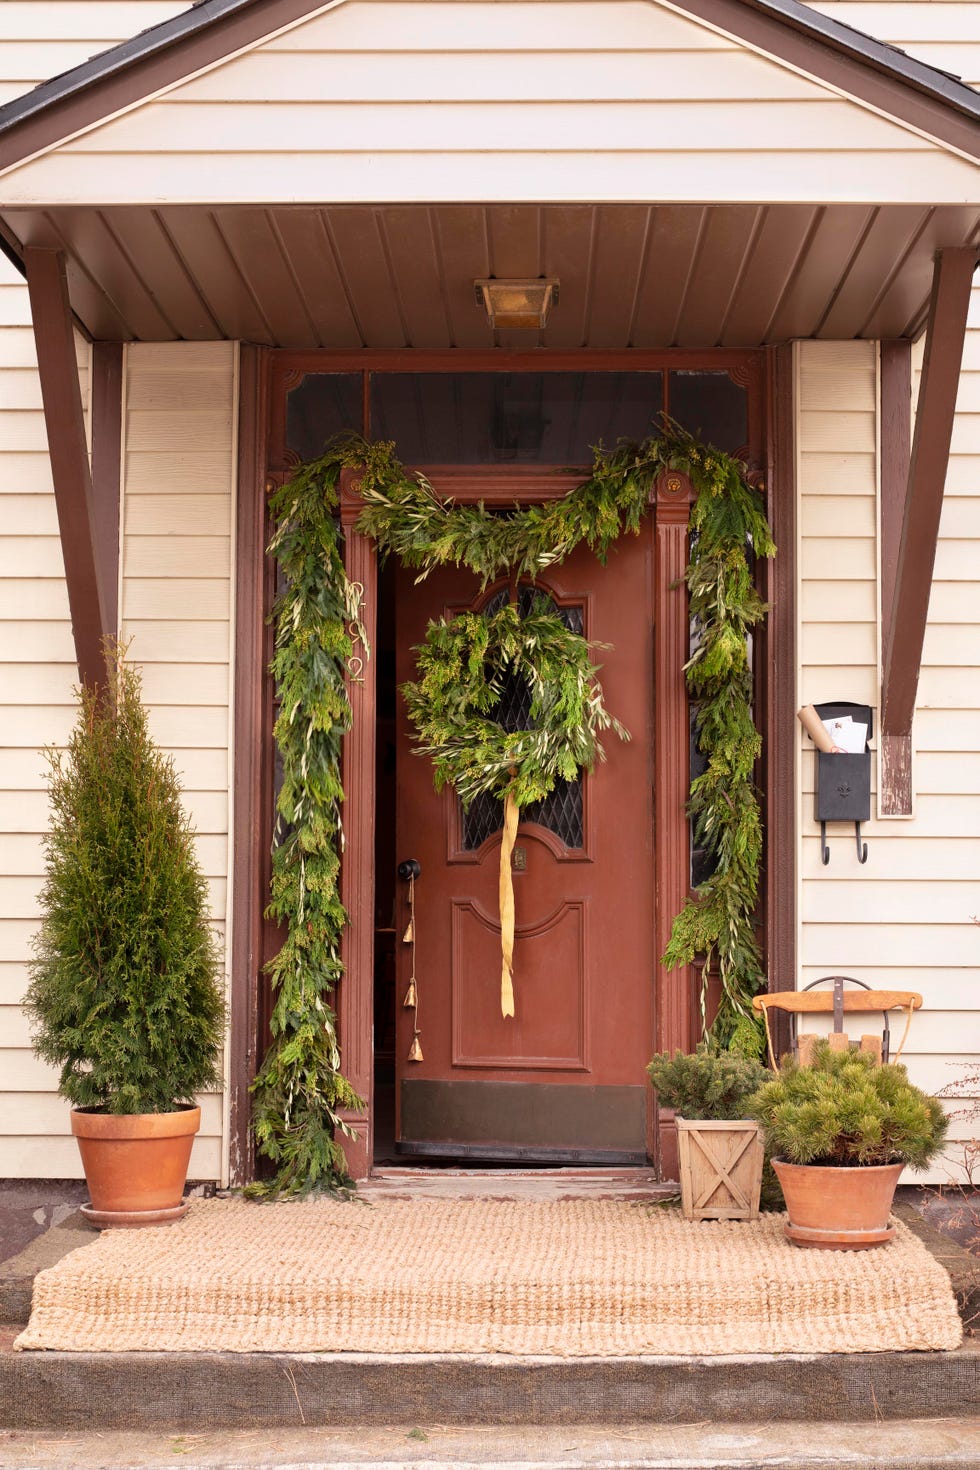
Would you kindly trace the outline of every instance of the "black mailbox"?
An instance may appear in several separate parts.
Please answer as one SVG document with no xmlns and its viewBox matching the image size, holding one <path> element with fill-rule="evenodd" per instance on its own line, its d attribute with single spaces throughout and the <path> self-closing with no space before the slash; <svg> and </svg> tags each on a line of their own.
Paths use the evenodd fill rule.
<svg viewBox="0 0 980 1470">
<path fill-rule="evenodd" d="M 815 817 L 821 826 L 821 856 L 824 864 L 829 863 L 830 855 L 826 837 L 826 822 L 855 822 L 858 859 L 862 864 L 868 860 L 867 844 L 861 841 L 860 823 L 870 820 L 871 782 L 871 756 L 866 739 L 864 751 L 835 753 L 816 751 Z M 855 723 L 866 724 L 868 739 L 873 735 L 873 712 L 870 707 L 849 702 L 838 702 L 814 705 L 822 721 L 849 716 Z"/>
</svg>

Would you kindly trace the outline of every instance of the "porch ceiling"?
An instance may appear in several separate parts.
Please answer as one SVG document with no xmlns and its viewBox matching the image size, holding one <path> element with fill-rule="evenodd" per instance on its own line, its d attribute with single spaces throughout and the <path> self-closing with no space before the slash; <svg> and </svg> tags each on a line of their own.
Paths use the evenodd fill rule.
<svg viewBox="0 0 980 1470">
<path fill-rule="evenodd" d="M 841 204 L 387 205 L 236 207 L 117 207 L 3 211 L 0 227 L 14 256 L 28 245 L 58 248 L 67 256 L 72 309 L 83 328 L 98 340 L 238 339 L 289 348 L 472 348 L 513 345 L 570 348 L 746 347 L 798 338 L 914 338 L 924 326 L 936 249 L 974 243 L 980 236 L 980 213 L 975 207 Z M 494 333 L 474 300 L 472 281 L 477 277 L 558 275 L 562 296 L 545 332 Z"/>
</svg>

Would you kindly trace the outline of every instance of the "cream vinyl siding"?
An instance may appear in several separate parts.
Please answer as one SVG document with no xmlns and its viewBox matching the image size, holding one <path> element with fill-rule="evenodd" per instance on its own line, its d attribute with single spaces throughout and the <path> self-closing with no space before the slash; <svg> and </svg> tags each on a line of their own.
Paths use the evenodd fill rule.
<svg viewBox="0 0 980 1470">
<path fill-rule="evenodd" d="M 77 1146 L 69 1133 L 67 1105 L 57 1096 L 55 1072 L 33 1059 L 27 1020 L 19 1004 L 26 986 L 30 941 L 37 924 L 37 896 L 43 869 L 41 834 L 48 824 L 42 747 L 63 741 L 74 719 L 73 689 L 77 676 L 27 291 L 20 274 L 0 255 L 0 662 L 0 1177 L 74 1177 L 81 1174 Z M 39 82 L 188 7 L 161 0 L 4 0 L 0 17 L 0 103 L 13 99 Z M 222 1099 L 205 1099 L 203 1177 L 217 1177 L 220 1158 Z M 77 344 L 83 396 L 88 398 L 89 347 L 79 338 Z M 223 877 L 214 881 L 223 902 Z"/>
<path fill-rule="evenodd" d="M 654 0 L 611 0 L 590 4 L 554 0 L 491 4 L 482 0 L 348 0 L 300 23 L 4 175 L 3 192 L 9 204 L 98 199 L 103 203 L 263 202 L 273 197 L 307 201 L 464 200 L 478 196 L 485 201 L 746 199 L 957 202 L 970 197 L 976 168 L 951 152 Z"/>
<path fill-rule="evenodd" d="M 144 696 L 154 737 L 173 757 L 184 788 L 184 802 L 196 832 L 197 851 L 209 885 L 212 916 L 221 938 L 228 938 L 229 810 L 233 642 L 232 573 L 237 424 L 237 346 L 221 343 L 129 344 L 125 356 L 121 602 L 122 637 L 132 640 L 131 657 L 142 667 Z M 205 1098 L 201 1132 L 192 1152 L 191 1178 L 227 1178 L 223 1098 Z"/>
<path fill-rule="evenodd" d="M 980 677 L 980 444 L 980 292 L 975 292 L 926 634 L 914 735 L 914 817 L 878 821 L 872 795 L 872 821 L 861 828 L 869 847 L 868 863 L 858 864 L 852 825 L 829 826 L 830 864 L 820 863 L 819 827 L 813 816 L 814 757 L 811 743 L 800 735 L 800 984 L 830 973 L 847 973 L 874 986 L 918 990 L 925 998 L 904 1054 L 914 1081 L 933 1092 L 980 1068 L 980 932 L 971 917 L 980 914 Z M 877 354 L 874 344 L 801 343 L 797 347 L 799 422 L 799 703 L 843 699 L 872 704 L 878 719 L 879 649 L 877 535 Z M 978 1136 L 980 1120 L 956 1117 L 951 1130 L 950 1167 L 959 1154 L 955 1140 Z M 934 1166 L 928 1177 L 940 1181 L 949 1172 L 946 1163 Z M 892 1024 L 896 1043 L 903 1027 L 896 1016 Z M 873 792 L 877 775 L 876 756 L 872 761 Z"/>
<path fill-rule="evenodd" d="M 26 289 L 6 279 L 0 285 L 0 446 L 4 452 L 0 487 L 0 801 L 0 1177 L 72 1177 L 81 1173 L 75 1142 L 69 1135 L 67 1106 L 56 1096 L 56 1073 L 33 1057 L 27 1022 L 19 1004 L 26 986 L 31 937 L 37 925 L 37 896 L 43 869 L 41 839 L 48 817 L 43 746 L 63 742 L 74 720 L 73 687 L 77 678 L 62 555 L 53 496 Z M 76 341 L 83 397 L 87 407 L 90 350 L 79 337 Z"/>
</svg>

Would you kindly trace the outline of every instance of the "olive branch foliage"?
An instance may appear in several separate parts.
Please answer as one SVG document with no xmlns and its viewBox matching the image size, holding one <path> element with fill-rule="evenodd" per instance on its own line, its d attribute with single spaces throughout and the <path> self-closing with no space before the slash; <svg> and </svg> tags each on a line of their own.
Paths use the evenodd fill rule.
<svg viewBox="0 0 980 1470">
<path fill-rule="evenodd" d="M 355 640 L 368 652 L 359 617 L 359 590 L 345 577 L 336 512 L 340 471 L 356 467 L 364 506 L 356 528 L 423 578 L 438 564 L 470 569 L 484 589 L 501 573 L 534 578 L 585 542 L 602 562 L 618 536 L 639 532 L 655 478 L 667 469 L 685 472 L 694 484 L 690 559 L 685 574 L 697 647 L 684 669 L 707 769 L 692 782 L 689 806 L 697 842 L 711 849 L 716 869 L 677 915 L 663 960 L 670 969 L 704 956 L 704 973 L 717 966 L 722 1000 L 711 1033 L 720 1042 L 752 1052 L 762 1049 L 750 1002 L 764 981 L 754 925 L 763 833 L 752 771 L 762 743 L 753 722 L 749 636 L 767 612 L 753 580 L 753 558 L 775 553 L 760 494 L 745 479 L 743 465 L 665 419 L 660 434 L 610 449 L 597 446 L 590 478 L 557 501 L 490 514 L 485 507 L 441 500 L 424 477 L 406 473 L 391 443 L 371 443 L 354 434 L 335 437 L 320 458 L 300 467 L 269 503 L 276 529 L 268 549 L 279 565 L 283 585 L 273 611 L 276 633 L 272 671 L 281 704 L 274 731 L 284 776 L 277 802 L 269 915 L 285 925 L 285 940 L 269 967 L 275 998 L 271 1044 L 254 1085 L 254 1130 L 259 1148 L 277 1168 L 275 1178 L 257 1190 L 285 1194 L 349 1185 L 338 1135 L 350 1133 L 341 1112 L 364 1106 L 342 1074 L 331 996 L 341 978 L 340 941 L 346 918 L 339 896 L 342 738 L 352 722 L 346 683 Z M 436 786 L 452 783 L 465 805 L 481 792 L 512 793 L 519 806 L 534 802 L 601 758 L 600 732 L 628 735 L 605 707 L 588 640 L 570 631 L 542 597 L 522 619 L 514 606 L 432 622 L 419 652 L 417 681 L 402 690 L 418 733 L 417 750 L 433 761 Z M 531 683 L 532 729 L 506 732 L 492 716 L 506 677 L 515 674 Z"/>
</svg>

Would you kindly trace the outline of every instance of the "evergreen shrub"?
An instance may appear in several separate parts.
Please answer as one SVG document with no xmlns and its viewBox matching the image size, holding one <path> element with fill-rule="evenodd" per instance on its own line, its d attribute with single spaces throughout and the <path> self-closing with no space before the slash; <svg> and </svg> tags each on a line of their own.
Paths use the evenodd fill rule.
<svg viewBox="0 0 980 1470">
<path fill-rule="evenodd" d="M 42 923 L 36 936 L 27 1001 L 36 1055 L 60 1068 L 59 1091 L 76 1107 L 121 1114 L 165 1112 L 191 1102 L 195 1092 L 220 1085 L 224 1013 L 217 942 L 209 926 L 206 884 L 195 857 L 191 828 L 181 806 L 179 781 L 171 760 L 156 748 L 149 733 L 138 671 L 126 663 L 124 647 L 107 644 L 108 688 L 81 691 L 78 719 L 64 751 L 48 750 L 51 824 L 45 839 L 45 877 L 41 895 Z"/>
<path fill-rule="evenodd" d="M 902 1163 L 921 1169 L 939 1152 L 949 1124 L 939 1102 L 910 1083 L 904 1065 L 893 1063 L 880 1065 L 867 1053 L 832 1051 L 825 1041 L 815 1046 L 812 1063 L 801 1067 L 794 1057 L 784 1059 L 777 1077 L 760 1088 L 749 1102 L 750 1113 L 763 1124 L 768 1155 L 790 1163 L 841 1166 L 869 1166 Z"/>
<path fill-rule="evenodd" d="M 648 1076 L 658 1095 L 659 1105 L 673 1109 L 688 1120 L 737 1120 L 751 1116 L 746 1109 L 747 1099 L 755 1093 L 769 1074 L 764 1066 L 755 1059 L 727 1050 L 713 1039 L 700 1042 L 694 1053 L 688 1054 L 678 1050 L 672 1055 L 667 1052 L 655 1054 L 647 1068 Z"/>
</svg>

